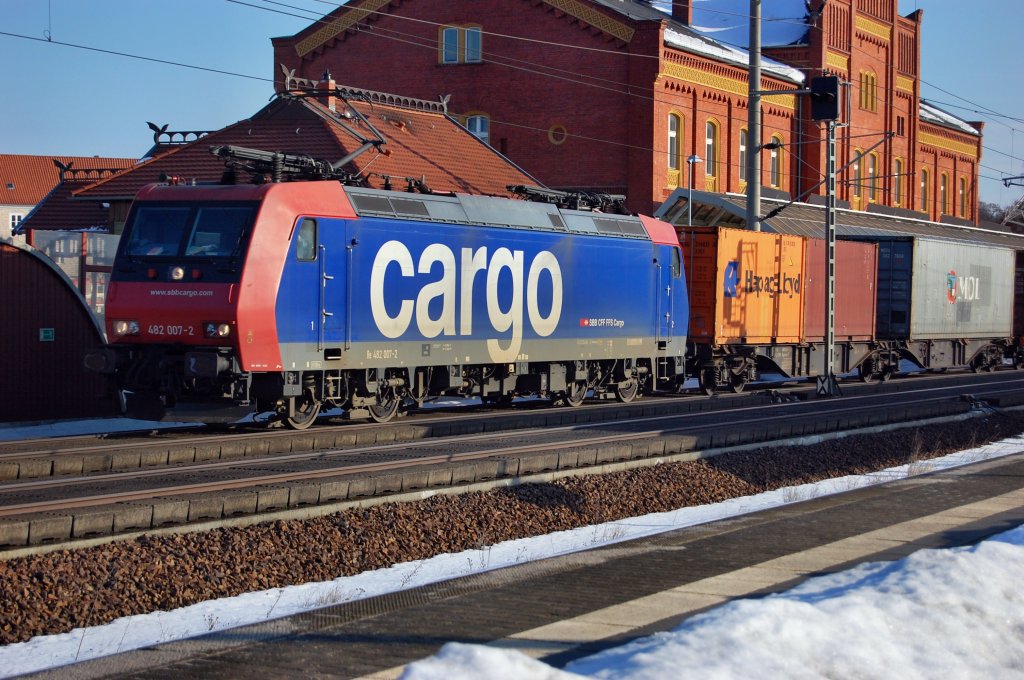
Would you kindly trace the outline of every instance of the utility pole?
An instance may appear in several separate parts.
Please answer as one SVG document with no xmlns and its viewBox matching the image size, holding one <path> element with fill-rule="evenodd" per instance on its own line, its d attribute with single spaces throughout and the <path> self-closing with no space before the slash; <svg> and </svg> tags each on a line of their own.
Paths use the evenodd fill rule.
<svg viewBox="0 0 1024 680">
<path fill-rule="evenodd" d="M 836 119 L 828 119 L 827 124 L 826 218 L 825 229 L 826 233 L 825 312 L 823 374 L 818 380 L 817 391 L 819 395 L 836 396 L 840 394 L 834 371 L 834 351 L 835 339 L 834 332 L 836 224 Z"/>
<path fill-rule="evenodd" d="M 762 91 L 760 95 L 787 94 L 809 94 L 811 103 L 811 119 L 818 121 L 827 121 L 827 162 L 826 175 L 823 182 L 826 186 L 825 255 L 825 314 L 823 372 L 817 379 L 817 394 L 821 396 L 836 396 L 840 394 L 834 373 L 834 312 L 836 221 L 835 189 L 836 179 L 836 130 L 840 107 L 839 80 L 837 76 L 823 76 L 812 79 L 809 88 L 785 91 Z M 796 201 L 795 198 L 787 204 L 771 211 L 764 219 L 769 219 Z M 873 148 L 883 143 L 892 136 L 888 132 Z M 756 215 L 755 220 L 761 221 Z"/>
<path fill-rule="evenodd" d="M 761 0 L 750 0 L 748 116 L 748 147 L 746 168 L 747 182 L 747 225 L 749 230 L 760 231 L 761 167 L 761 125 Z"/>
</svg>

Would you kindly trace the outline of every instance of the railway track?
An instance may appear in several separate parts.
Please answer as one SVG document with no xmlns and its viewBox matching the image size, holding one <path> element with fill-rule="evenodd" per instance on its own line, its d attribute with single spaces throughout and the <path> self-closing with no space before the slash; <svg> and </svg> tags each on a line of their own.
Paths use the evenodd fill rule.
<svg viewBox="0 0 1024 680">
<path fill-rule="evenodd" d="M 134 468 L 19 478 L 0 483 L 0 543 L 11 547 L 42 544 L 197 523 L 266 519 L 267 515 L 322 505 L 324 513 L 339 505 L 399 494 L 435 492 L 475 483 L 508 483 L 542 473 L 578 474 L 582 469 L 604 469 L 611 464 L 644 464 L 667 458 L 696 457 L 706 450 L 941 415 L 955 415 L 970 410 L 971 404 L 960 399 L 964 392 L 1007 404 L 1024 386 L 1024 375 L 1004 372 L 995 376 L 958 376 L 956 380 L 924 378 L 888 392 L 873 386 L 839 400 L 789 400 L 773 405 L 767 395 L 743 395 L 710 400 L 652 399 L 629 405 L 598 404 L 580 409 L 519 409 L 511 413 L 433 414 L 384 428 L 350 425 L 303 433 L 279 432 L 190 433 L 175 437 L 129 438 L 127 443 L 103 438 L 87 444 L 75 437 L 68 448 L 45 452 L 37 445 L 22 452 L 4 452 L 6 464 L 20 460 L 42 468 L 48 460 L 54 471 L 73 457 L 126 455 L 139 461 Z M 142 466 L 146 448 L 168 450 L 169 445 L 196 451 L 254 451 L 253 455 L 201 456 L 174 464 Z"/>
</svg>

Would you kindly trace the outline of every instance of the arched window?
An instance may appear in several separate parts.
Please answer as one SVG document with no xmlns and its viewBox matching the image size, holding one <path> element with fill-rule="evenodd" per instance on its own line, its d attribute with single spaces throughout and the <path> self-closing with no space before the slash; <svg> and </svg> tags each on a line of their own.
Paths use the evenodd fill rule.
<svg viewBox="0 0 1024 680">
<path fill-rule="evenodd" d="M 877 156 L 873 153 L 867 157 L 867 165 L 868 199 L 872 202 L 876 201 L 877 194 L 876 192 L 877 170 Z"/>
<path fill-rule="evenodd" d="M 781 159 L 783 142 L 780 136 L 775 135 L 771 137 L 771 142 L 774 146 L 770 150 L 770 182 L 773 187 L 782 187 L 782 157 Z"/>
<path fill-rule="evenodd" d="M 871 72 L 865 71 L 860 73 L 860 108 L 869 111 L 877 111 L 877 90 L 876 86 L 877 80 L 876 75 Z"/>
<path fill-rule="evenodd" d="M 967 216 L 967 178 L 961 177 L 959 181 L 959 210 L 960 216 L 966 218 Z"/>
<path fill-rule="evenodd" d="M 668 116 L 667 147 L 667 154 L 668 160 L 667 164 L 669 169 L 680 170 L 680 134 L 682 127 L 680 116 L 671 112 Z"/>
<path fill-rule="evenodd" d="M 929 181 L 929 173 L 927 169 L 922 168 L 921 175 L 921 188 L 920 192 L 921 196 L 921 210 L 927 213 L 930 213 Z"/>
<path fill-rule="evenodd" d="M 854 150 L 853 177 L 853 196 L 857 198 L 861 198 L 862 168 L 862 153 L 858 150 Z"/>
<path fill-rule="evenodd" d="M 948 200 L 949 196 L 948 191 L 948 177 L 944 172 L 940 179 L 940 212 L 943 214 L 950 214 Z"/>
<path fill-rule="evenodd" d="M 484 114 L 474 114 L 466 116 L 466 128 L 475 136 L 485 143 L 489 143 L 489 117 Z"/>
<path fill-rule="evenodd" d="M 740 130 L 739 143 L 739 176 L 740 182 L 746 182 L 747 178 L 747 160 L 748 138 L 748 132 L 745 128 Z"/>
<path fill-rule="evenodd" d="M 706 175 L 712 177 L 717 177 L 718 163 L 718 127 L 716 123 L 709 120 L 706 125 L 706 141 L 705 156 L 704 160 Z"/>
<path fill-rule="evenodd" d="M 903 165 L 903 161 L 898 158 L 894 160 L 893 195 L 894 205 L 898 206 L 902 205 Z"/>
</svg>

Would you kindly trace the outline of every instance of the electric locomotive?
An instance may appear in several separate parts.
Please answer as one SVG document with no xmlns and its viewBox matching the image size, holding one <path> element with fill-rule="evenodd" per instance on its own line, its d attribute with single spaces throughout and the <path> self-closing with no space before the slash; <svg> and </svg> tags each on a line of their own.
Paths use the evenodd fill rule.
<svg viewBox="0 0 1024 680">
<path fill-rule="evenodd" d="M 648 389 L 677 389 L 683 379 L 688 307 L 680 245 L 672 226 L 652 218 L 567 209 L 548 203 L 469 195 L 417 194 L 344 186 L 337 181 L 295 181 L 249 185 L 149 185 L 139 192 L 130 211 L 113 266 L 105 313 L 108 344 L 86 357 L 89 368 L 113 375 L 126 414 L 141 418 L 226 422 L 265 412 L 295 429 L 309 427 L 323 409 L 340 408 L 349 416 L 385 422 L 403 410 L 444 394 L 474 397 L 500 404 L 518 396 L 537 395 L 573 407 L 589 395 L 629 401 Z"/>
</svg>

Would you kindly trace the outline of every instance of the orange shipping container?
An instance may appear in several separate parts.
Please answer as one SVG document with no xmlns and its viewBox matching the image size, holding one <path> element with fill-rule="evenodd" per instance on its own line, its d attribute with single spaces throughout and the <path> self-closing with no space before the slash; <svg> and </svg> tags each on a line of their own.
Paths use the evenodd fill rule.
<svg viewBox="0 0 1024 680">
<path fill-rule="evenodd" d="M 695 227 L 680 229 L 690 301 L 690 340 L 718 345 L 733 344 L 796 343 L 801 339 L 804 308 L 803 300 L 804 276 L 804 238 L 797 236 L 715 227 Z"/>
</svg>

